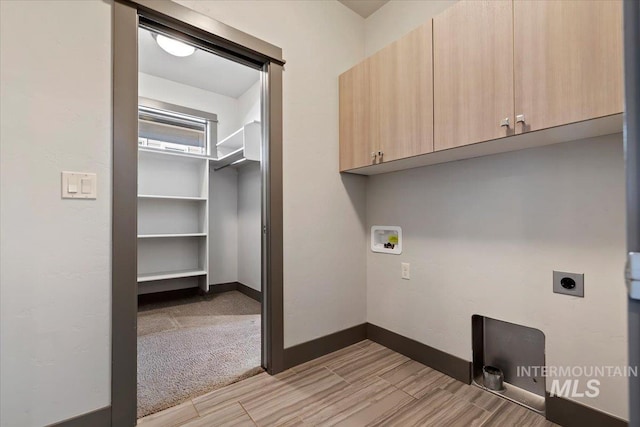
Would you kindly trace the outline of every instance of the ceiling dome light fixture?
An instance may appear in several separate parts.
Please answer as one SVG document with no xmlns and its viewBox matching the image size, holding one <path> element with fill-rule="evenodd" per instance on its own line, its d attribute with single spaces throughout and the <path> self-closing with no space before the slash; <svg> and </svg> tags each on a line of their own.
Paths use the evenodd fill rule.
<svg viewBox="0 0 640 427">
<path fill-rule="evenodd" d="M 179 57 L 186 57 L 191 55 L 195 52 L 196 48 L 182 42 L 166 36 L 159 34 L 154 34 L 154 37 L 157 43 L 163 50 L 172 55 Z"/>
</svg>

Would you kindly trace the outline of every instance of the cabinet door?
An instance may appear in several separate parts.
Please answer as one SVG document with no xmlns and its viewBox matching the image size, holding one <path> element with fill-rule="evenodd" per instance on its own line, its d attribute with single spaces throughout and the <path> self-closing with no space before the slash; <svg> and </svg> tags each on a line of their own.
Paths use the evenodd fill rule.
<svg viewBox="0 0 640 427">
<path fill-rule="evenodd" d="M 430 21 L 378 52 L 370 58 L 372 120 L 378 125 L 373 128 L 378 135 L 373 137 L 378 141 L 379 150 L 378 162 L 394 160 L 432 152 L 433 148 L 433 97 L 432 74 L 432 25 Z"/>
<path fill-rule="evenodd" d="M 507 136 L 513 134 L 514 99 L 513 94 L 513 22 L 511 1 L 467 1 L 461 0 L 433 19 L 434 72 L 434 142 L 436 151 Z M 509 119 L 509 126 L 500 126 L 503 119 Z"/>
<path fill-rule="evenodd" d="M 524 123 L 517 123 L 515 132 L 531 131 L 623 112 L 623 85 L 622 2 L 617 0 L 561 1 L 525 1 L 515 0 L 514 5 L 515 73 L 515 112 L 517 116 L 524 115 Z"/>
<path fill-rule="evenodd" d="M 369 60 L 365 60 L 339 76 L 339 133 L 340 155 L 340 171 L 348 170 L 373 164 L 373 159 L 371 154 L 374 149 L 371 137 L 370 87 Z"/>
</svg>

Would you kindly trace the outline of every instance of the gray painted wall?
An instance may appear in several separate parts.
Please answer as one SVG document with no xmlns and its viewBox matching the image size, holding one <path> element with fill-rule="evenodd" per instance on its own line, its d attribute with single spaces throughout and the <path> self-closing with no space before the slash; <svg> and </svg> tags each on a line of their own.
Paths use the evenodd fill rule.
<svg viewBox="0 0 640 427">
<path fill-rule="evenodd" d="M 623 155 L 621 135 L 616 135 L 410 170 L 371 178 L 367 184 L 367 225 L 399 225 L 403 227 L 404 254 L 397 256 L 367 253 L 367 321 L 471 361 L 471 314 L 479 314 L 540 329 L 546 334 L 546 354 L 548 365 L 608 365 L 623 366 L 627 363 L 626 298 L 622 275 L 625 260 Z M 388 2 L 365 21 L 365 48 L 368 56 L 455 3 L 450 0 Z M 584 404 L 626 419 L 628 410 L 626 378 L 602 378 L 599 397 L 578 399 Z M 585 273 L 585 299 L 552 294 L 552 269 Z M 400 262 L 411 262 L 412 280 L 400 279 Z"/>
<path fill-rule="evenodd" d="M 360 61 L 364 54 L 364 20 L 340 3 L 333 1 L 261 1 L 180 0 L 179 3 L 281 47 L 287 63 L 283 75 L 283 106 L 284 288 L 284 345 L 289 347 L 363 323 L 366 317 L 366 304 L 362 297 L 365 293 L 366 238 L 365 227 L 365 178 L 357 176 L 341 176 L 338 172 L 338 75 Z"/>
<path fill-rule="evenodd" d="M 111 142 L 112 123 L 111 100 L 111 7 L 108 2 L 46 1 L 12 2 L 1 1 L 0 6 L 0 141 L 0 426 L 38 427 L 110 405 L 111 279 Z M 97 200 L 61 200 L 61 171 L 97 172 Z"/>
<path fill-rule="evenodd" d="M 110 405 L 111 280 L 111 98 L 112 9 L 110 1 L 36 1 L 0 3 L 1 130 L 0 249 L 0 425 L 34 427 L 49 424 Z M 284 75 L 284 103 L 285 291 L 285 346 L 290 346 L 365 322 L 365 254 L 361 249 L 364 244 L 364 179 L 356 177 L 341 178 L 337 173 L 338 128 L 337 75 L 363 57 L 363 20 L 337 2 L 196 1 L 188 6 L 283 48 L 289 64 Z M 60 200 L 60 172 L 64 170 L 98 172 L 98 200 L 66 201 Z M 323 147 L 319 155 L 308 148 Z M 327 306 L 336 312 L 327 317 Z M 309 239 L 321 243 L 308 246 Z"/>
<path fill-rule="evenodd" d="M 368 252 L 367 280 L 367 317 L 370 322 L 467 360 L 472 360 L 471 317 L 476 314 L 539 329 L 546 335 L 546 364 L 557 366 L 623 366 L 627 363 L 626 298 L 622 275 L 625 257 L 623 152 L 621 134 L 432 166 L 372 177 L 367 185 L 367 217 L 369 225 L 397 225 L 402 227 L 404 240 L 402 255 L 387 255 Z M 582 403 L 623 418 L 627 417 L 626 379 L 621 377 L 602 378 L 599 397 L 580 399 Z M 585 273 L 585 298 L 578 298 L 552 293 L 552 270 Z M 411 280 L 401 280 L 401 261 L 411 264 Z"/>
</svg>

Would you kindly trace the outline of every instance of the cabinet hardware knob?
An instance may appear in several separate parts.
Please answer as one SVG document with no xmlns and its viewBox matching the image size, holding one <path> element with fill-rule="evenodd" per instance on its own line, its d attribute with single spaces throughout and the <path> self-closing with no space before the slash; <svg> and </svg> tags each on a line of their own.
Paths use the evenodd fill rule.
<svg viewBox="0 0 640 427">
<path fill-rule="evenodd" d="M 383 151 L 378 151 L 378 156 L 383 157 L 383 153 L 384 155 Z"/>
<path fill-rule="evenodd" d="M 516 123 L 525 123 L 525 115 L 523 114 L 519 114 L 521 115 L 516 115 Z"/>
<path fill-rule="evenodd" d="M 375 152 L 371 152 L 371 157 L 374 161 L 376 159 L 377 153 Z"/>
<path fill-rule="evenodd" d="M 510 121 L 508 116 L 500 121 L 500 126 L 503 127 L 509 127 Z"/>
</svg>

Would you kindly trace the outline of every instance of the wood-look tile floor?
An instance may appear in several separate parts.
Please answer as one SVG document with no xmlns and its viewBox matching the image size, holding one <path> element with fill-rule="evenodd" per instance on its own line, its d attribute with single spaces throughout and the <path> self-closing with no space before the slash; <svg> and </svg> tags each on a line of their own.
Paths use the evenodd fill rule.
<svg viewBox="0 0 640 427">
<path fill-rule="evenodd" d="M 138 420 L 138 425 L 144 427 L 277 426 L 475 426 L 481 427 L 506 426 L 549 427 L 554 425 L 541 416 L 518 405 L 507 401 L 473 386 L 467 385 L 369 340 L 367 340 L 298 366 L 274 376 L 263 373 L 204 395 L 169 409 Z"/>
</svg>

